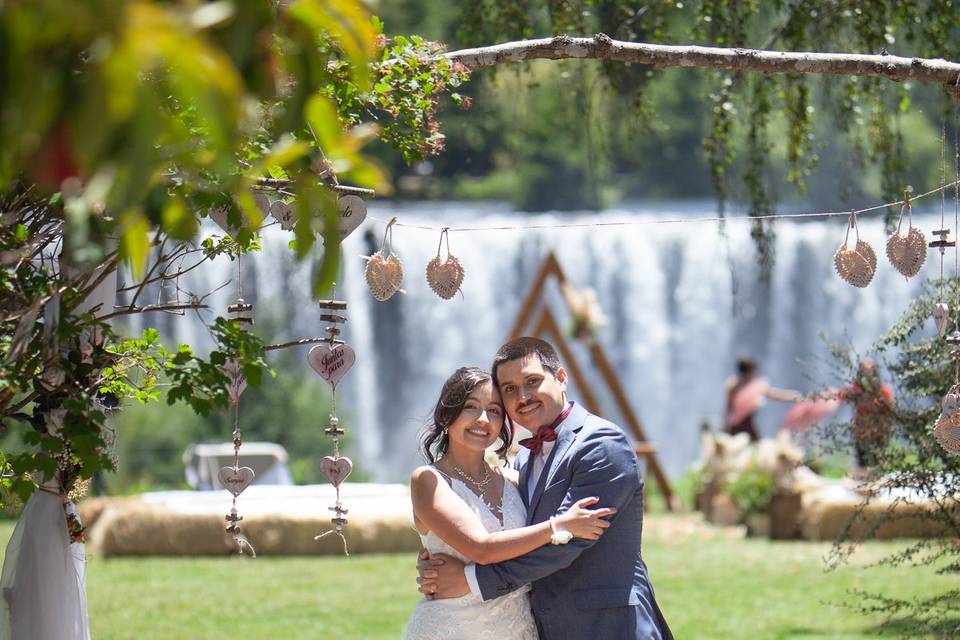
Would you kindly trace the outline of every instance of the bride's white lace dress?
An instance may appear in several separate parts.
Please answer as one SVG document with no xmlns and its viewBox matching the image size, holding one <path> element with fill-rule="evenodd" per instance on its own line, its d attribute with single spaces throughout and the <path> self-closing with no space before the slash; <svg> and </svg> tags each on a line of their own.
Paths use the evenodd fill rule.
<svg viewBox="0 0 960 640">
<path fill-rule="evenodd" d="M 506 595 L 486 602 L 472 593 L 459 598 L 434 600 L 422 599 L 417 605 L 407 625 L 405 636 L 406 640 L 537 640 L 538 636 L 529 603 L 529 585 Z M 505 479 L 502 498 L 503 525 L 477 495 L 458 479 L 450 477 L 452 490 L 477 514 L 488 533 L 522 527 L 526 525 L 526 510 L 518 490 L 512 483 Z M 466 563 L 471 562 L 432 532 L 420 536 L 424 547 L 432 553 L 443 553 L 457 558 Z"/>
</svg>

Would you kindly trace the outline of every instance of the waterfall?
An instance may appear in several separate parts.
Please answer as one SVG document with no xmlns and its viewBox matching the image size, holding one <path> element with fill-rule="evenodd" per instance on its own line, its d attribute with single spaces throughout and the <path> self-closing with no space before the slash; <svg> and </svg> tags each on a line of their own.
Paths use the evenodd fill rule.
<svg viewBox="0 0 960 640">
<path fill-rule="evenodd" d="M 939 275 L 939 254 L 931 253 L 921 275 L 908 282 L 893 269 L 884 257 L 885 234 L 879 216 L 861 222 L 862 237 L 873 244 L 880 262 L 874 281 L 863 291 L 846 284 L 833 271 L 833 255 L 845 235 L 845 218 L 778 222 L 774 265 L 769 287 L 759 282 L 748 222 L 728 222 L 722 237 L 713 223 L 548 228 L 553 223 L 604 223 L 713 216 L 710 203 L 643 206 L 576 215 L 520 215 L 503 206 L 462 203 L 373 203 L 366 222 L 343 243 L 343 267 L 336 296 L 349 302 L 343 336 L 357 351 L 357 364 L 341 383 L 339 407 L 353 436 L 353 454 L 373 481 L 403 481 L 418 462 L 418 436 L 447 376 L 464 364 L 488 367 L 495 351 L 506 338 L 533 278 L 547 253 L 554 250 L 574 287 L 592 287 L 608 320 L 596 336 L 618 372 L 631 404 L 668 475 L 676 476 L 698 457 L 700 424 L 706 419 L 717 430 L 723 413 L 724 383 L 739 356 L 751 356 L 761 364 L 759 373 L 776 386 L 807 392 L 838 382 L 827 377 L 825 339 L 848 343 L 862 353 L 904 312 L 925 278 Z M 273 226 L 263 234 L 263 253 L 243 259 L 244 298 L 273 315 L 275 341 L 322 335 L 324 325 L 310 296 L 310 264 L 295 262 L 286 245 L 291 235 Z M 399 225 L 394 231 L 394 248 L 405 266 L 404 290 L 385 303 L 376 302 L 366 289 L 363 258 L 379 245 L 386 221 L 395 215 L 406 225 L 499 227 L 523 224 L 545 228 L 450 233 L 450 247 L 467 271 L 461 294 L 446 302 L 433 293 L 425 281 L 425 265 L 436 253 L 440 232 Z M 182 287 L 202 294 L 236 277 L 236 265 L 224 258 L 190 273 Z M 624 424 L 583 347 L 572 340 L 580 363 L 611 419 Z M 200 349 L 210 343 L 199 320 L 189 316 L 164 328 Z M 786 407 L 772 401 L 757 415 L 760 432 L 772 436 Z M 237 297 L 234 284 L 211 295 L 208 321 Z M 552 285 L 545 298 L 563 326 L 568 320 L 560 293 Z M 926 233 L 939 224 L 932 216 L 914 216 Z M 952 276 L 953 256 L 948 253 L 947 274 Z"/>
</svg>

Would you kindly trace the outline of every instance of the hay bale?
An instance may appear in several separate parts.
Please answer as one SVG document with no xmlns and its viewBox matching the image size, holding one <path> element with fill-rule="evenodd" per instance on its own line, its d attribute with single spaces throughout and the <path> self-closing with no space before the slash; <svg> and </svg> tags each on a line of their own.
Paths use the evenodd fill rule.
<svg viewBox="0 0 960 640">
<path fill-rule="evenodd" d="M 222 519 L 211 515 L 197 514 L 181 514 L 140 502 L 127 503 L 107 506 L 96 523 L 88 532 L 88 551 L 105 556 L 188 555 L 229 555 L 235 548 L 224 530 Z"/>
<path fill-rule="evenodd" d="M 90 552 L 108 556 L 141 555 L 229 555 L 237 552 L 237 546 L 225 531 L 224 515 L 230 508 L 230 497 L 224 492 L 170 492 L 161 494 L 147 494 L 140 498 L 106 501 L 88 534 Z M 290 487 L 284 488 L 252 487 L 238 501 L 238 508 L 242 516 L 241 530 L 254 546 L 258 556 L 343 554 L 343 542 L 332 534 L 316 542 L 314 537 L 331 529 L 330 517 L 326 507 L 329 502 L 329 487 Z M 346 502 L 350 511 L 345 532 L 350 553 L 412 552 L 420 549 L 420 541 L 413 524 L 408 491 L 403 485 L 354 485 L 349 488 L 354 500 Z"/>
<path fill-rule="evenodd" d="M 126 503 L 137 500 L 136 496 L 99 496 L 86 498 L 78 504 L 79 515 L 83 525 L 89 529 L 92 528 L 107 507 L 114 505 Z"/>
<path fill-rule="evenodd" d="M 867 537 L 878 539 L 919 538 L 936 537 L 949 534 L 947 527 L 929 518 L 930 506 L 920 503 L 905 503 L 873 502 L 864 506 L 862 500 L 842 499 L 816 502 L 805 507 L 800 518 L 801 533 L 803 538 L 813 540 L 836 540 L 849 525 L 848 537 L 859 539 Z"/>
<path fill-rule="evenodd" d="M 177 513 L 164 508 L 140 503 L 108 507 L 89 533 L 90 551 L 105 556 L 134 556 L 157 555 L 169 556 L 230 555 L 237 552 L 236 545 L 224 530 L 225 518 L 207 514 L 189 514 Z M 241 528 L 260 556 L 342 554 L 343 546 L 339 537 L 329 536 L 315 542 L 314 536 L 329 530 L 331 526 L 329 519 L 276 515 L 253 515 L 242 521 Z M 345 531 L 351 553 L 414 552 L 420 549 L 420 540 L 410 521 L 394 518 L 351 518 Z"/>
</svg>

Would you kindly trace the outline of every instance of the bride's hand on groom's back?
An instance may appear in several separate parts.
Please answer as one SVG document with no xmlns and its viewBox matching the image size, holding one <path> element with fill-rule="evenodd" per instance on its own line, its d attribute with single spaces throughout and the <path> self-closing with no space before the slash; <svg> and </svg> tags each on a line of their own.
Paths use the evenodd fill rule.
<svg viewBox="0 0 960 640">
<path fill-rule="evenodd" d="M 417 579 L 418 590 L 425 595 L 428 600 L 458 597 L 465 595 L 470 591 L 464 572 L 464 564 L 455 558 L 442 554 L 430 555 L 426 549 L 422 549 L 418 556 L 417 569 L 419 575 Z"/>
<path fill-rule="evenodd" d="M 600 499 L 596 497 L 587 497 L 576 502 L 568 511 L 556 516 L 555 521 L 557 528 L 571 533 L 575 537 L 590 540 L 598 540 L 604 532 L 610 525 L 609 521 L 603 518 L 616 514 L 617 509 L 611 508 L 588 509 L 587 507 L 595 505 Z"/>
</svg>

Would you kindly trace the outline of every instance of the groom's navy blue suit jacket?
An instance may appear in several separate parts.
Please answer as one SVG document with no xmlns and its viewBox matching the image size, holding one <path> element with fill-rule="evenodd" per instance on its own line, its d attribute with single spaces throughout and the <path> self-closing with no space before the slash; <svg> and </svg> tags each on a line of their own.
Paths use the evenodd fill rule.
<svg viewBox="0 0 960 640">
<path fill-rule="evenodd" d="M 528 485 L 532 466 L 531 455 L 527 449 L 521 449 L 516 461 L 520 476 L 520 494 L 527 503 L 528 524 L 543 522 L 553 515 L 567 510 L 578 500 L 592 496 L 600 497 L 596 507 L 615 507 L 619 511 L 611 519 L 611 525 L 597 542 L 576 538 L 565 545 L 547 545 L 519 558 L 491 565 L 478 565 L 475 573 L 485 601 L 501 596 L 532 582 L 531 601 L 541 640 L 615 639 L 620 640 L 672 640 L 672 635 L 658 607 L 640 551 L 643 514 L 643 483 L 634 449 L 620 428 L 574 404 L 570 414 L 557 428 L 558 437 L 531 498 Z"/>
</svg>

